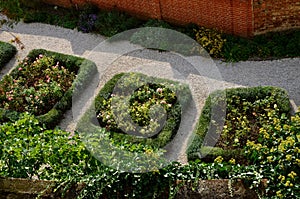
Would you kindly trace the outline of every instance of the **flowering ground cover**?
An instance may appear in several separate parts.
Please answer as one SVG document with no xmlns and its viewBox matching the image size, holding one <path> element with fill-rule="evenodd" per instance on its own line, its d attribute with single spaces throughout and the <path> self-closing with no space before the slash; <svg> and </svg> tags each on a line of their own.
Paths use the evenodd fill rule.
<svg viewBox="0 0 300 199">
<path fill-rule="evenodd" d="M 78 73 L 81 66 L 88 66 L 84 69 L 91 72 L 96 68 L 94 64 L 82 58 L 56 53 L 44 50 L 32 50 L 26 58 L 17 65 L 10 74 L 4 76 L 0 83 L 0 108 L 2 116 L 0 117 L 2 121 L 15 117 L 17 118 L 18 113 L 24 112 L 28 112 L 40 118 L 47 125 L 53 126 L 58 122 L 62 114 L 66 109 L 70 108 L 72 99 L 73 85 L 77 74 L 80 76 L 79 81 L 83 81 L 84 77 Z"/>
<path fill-rule="evenodd" d="M 164 146 L 173 138 L 177 131 L 181 120 L 181 114 L 183 114 L 191 95 L 187 85 L 177 82 L 164 79 L 150 77 L 139 73 L 122 73 L 112 78 L 99 93 L 95 102 L 97 118 L 101 127 L 110 132 L 113 139 L 120 142 L 126 140 L 135 143 L 142 143 L 159 148 Z M 166 115 L 162 114 L 161 107 L 165 110 Z M 115 115 L 118 115 L 118 119 L 116 119 Z M 166 120 L 164 124 L 163 120 Z"/>
<path fill-rule="evenodd" d="M 228 161 L 233 157 L 240 163 L 247 163 L 247 161 L 242 150 L 245 145 L 250 141 L 258 141 L 260 129 L 265 125 L 270 124 L 269 115 L 272 110 L 279 110 L 276 112 L 277 116 L 284 114 L 290 116 L 290 105 L 288 95 L 286 91 L 282 89 L 273 87 L 255 87 L 253 88 L 242 88 L 228 89 L 224 91 L 213 92 L 207 100 L 202 112 L 197 128 L 195 132 L 196 136 L 189 148 L 187 153 L 190 160 L 201 158 L 212 162 L 217 156 L 221 156 Z M 224 117 L 223 121 L 215 122 L 211 114 L 217 114 L 212 110 L 219 106 L 223 111 L 223 115 L 219 115 Z M 205 137 L 209 132 L 216 141 L 212 147 L 205 142 Z M 206 157 L 202 157 L 202 154 L 206 154 L 206 151 L 210 151 Z M 224 102 L 223 106 L 219 105 Z M 211 121 L 213 125 L 209 125 Z"/>
<path fill-rule="evenodd" d="M 148 170 L 154 170 L 166 165 L 166 160 L 162 158 L 165 151 L 163 147 L 169 143 L 175 136 L 180 125 L 182 114 L 185 114 L 186 107 L 191 98 L 191 94 L 187 85 L 182 83 L 164 79 L 151 77 L 140 73 L 121 73 L 116 75 L 105 84 L 98 94 L 95 99 L 94 105 L 89 108 L 81 118 L 77 125 L 77 130 L 81 135 L 86 143 L 87 148 L 99 159 L 115 168 L 119 168 L 126 171 L 130 171 L 136 168 L 135 172 L 144 172 Z M 135 166 L 137 165 L 144 165 L 143 167 Z M 120 165 L 125 167 L 120 168 Z"/>
</svg>

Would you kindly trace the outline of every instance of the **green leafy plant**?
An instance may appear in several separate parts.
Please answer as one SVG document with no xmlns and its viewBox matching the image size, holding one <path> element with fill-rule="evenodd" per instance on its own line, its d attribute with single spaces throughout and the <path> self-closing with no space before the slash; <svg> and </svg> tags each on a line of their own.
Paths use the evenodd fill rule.
<svg viewBox="0 0 300 199">
<path fill-rule="evenodd" d="M 11 60 L 14 55 L 15 55 L 17 51 L 16 47 L 15 47 L 12 45 L 8 43 L 0 41 L 0 68 L 2 68 L 7 62 Z"/>
<path fill-rule="evenodd" d="M 53 52 L 41 49 L 35 49 L 30 52 L 27 57 L 6 76 L 1 81 L 1 98 L 0 121 L 3 122 L 17 119 L 20 112 L 25 111 L 29 111 L 38 116 L 39 121 L 43 123 L 50 128 L 54 127 L 60 120 L 64 112 L 71 107 L 72 98 L 73 94 L 80 93 L 80 91 L 84 86 L 88 78 L 92 78 L 92 75 L 95 74 L 96 67 L 94 63 L 85 59 L 73 56 Z M 75 74 L 77 75 L 75 79 Z"/>
<path fill-rule="evenodd" d="M 9 1 L 5 0 L 1 0 L 0 3 L 0 12 L 5 15 L 9 17 L 11 19 L 15 20 L 19 20 L 23 15 L 23 11 L 20 0 L 13 0 Z M 1 19 L 0 26 L 0 28 L 3 24 L 9 22 L 5 19 Z"/>
<path fill-rule="evenodd" d="M 129 143 L 142 142 L 159 148 L 163 146 L 174 136 L 180 123 L 181 114 L 189 99 L 190 94 L 187 86 L 179 83 L 156 78 L 151 78 L 141 74 L 130 73 L 125 75 L 126 74 L 117 75 L 109 81 L 99 93 L 96 99 L 96 107 L 97 115 L 100 125 L 107 130 L 110 131 L 114 139 L 123 142 L 128 139 Z M 142 139 L 132 135 L 124 134 L 123 132 L 125 128 L 127 133 L 135 130 L 136 127 L 131 125 L 130 120 L 142 128 L 140 132 L 144 131 L 144 135 L 151 135 L 151 132 L 156 132 L 156 129 L 161 129 L 160 133 L 152 136 L 148 139 Z M 161 118 L 154 112 L 155 117 L 150 118 L 150 110 L 156 106 L 161 106 L 166 112 L 167 117 L 166 122 L 162 128 L 159 122 Z M 118 117 L 122 117 L 121 122 L 117 125 L 114 114 L 118 114 Z M 137 89 L 130 96 L 125 92 L 136 87 Z M 112 108 L 113 104 L 112 102 L 119 104 L 123 104 L 125 106 L 118 106 Z M 130 105 L 128 106 L 124 103 L 118 103 L 127 99 Z M 144 85 L 141 85 L 142 82 L 158 82 Z M 122 91 L 116 94 L 112 92 L 115 89 Z M 131 119 L 129 119 L 125 117 L 129 115 Z M 176 98 L 182 95 L 181 99 Z"/>
<path fill-rule="evenodd" d="M 251 187 L 256 188 L 257 192 L 263 197 L 270 198 L 300 198 L 300 186 L 299 182 L 300 168 L 300 128 L 300 116 L 298 111 L 293 117 L 289 118 L 284 114 L 277 114 L 280 112 L 278 108 L 268 112 L 269 123 L 260 128 L 259 133 L 259 138 L 255 141 L 248 140 L 245 149 L 246 157 L 253 163 L 252 170 L 249 170 L 241 172 L 235 172 L 232 177 L 233 178 L 245 179 Z M 260 182 L 265 181 L 265 186 L 262 191 Z"/>
<path fill-rule="evenodd" d="M 189 160 L 193 160 L 199 158 L 203 158 L 207 161 L 213 161 L 218 156 L 222 156 L 226 161 L 235 156 L 238 163 L 248 164 L 247 163 L 243 154 L 243 146 L 245 146 L 248 140 L 251 141 L 256 141 L 259 136 L 259 130 L 262 126 L 270 123 L 271 122 L 268 118 L 268 113 L 273 110 L 278 109 L 278 115 L 285 113 L 289 117 L 290 106 L 287 92 L 279 88 L 271 87 L 255 87 L 253 88 L 244 88 L 228 89 L 224 91 L 218 91 L 210 95 L 205 104 L 195 131 L 195 137 L 187 151 Z M 207 132 L 214 133 L 220 137 L 216 142 L 216 145 L 211 148 L 202 147 Z M 226 104 L 220 108 L 225 108 L 224 113 L 225 120 L 214 125 L 212 114 L 216 114 L 211 110 L 216 110 L 222 102 Z M 208 149 L 209 152 L 206 157 L 201 157 L 201 153 L 205 153 Z"/>
<path fill-rule="evenodd" d="M 140 173 L 135 173 L 118 171 L 102 164 L 90 155 L 77 133 L 70 133 L 58 129 L 48 130 L 34 116 L 27 113 L 23 113 L 18 120 L 0 125 L 0 176 L 5 177 L 11 177 L 52 180 L 58 182 L 57 186 L 66 190 L 75 183 L 82 183 L 84 186 L 77 198 L 85 198 L 105 197 L 116 198 L 139 198 L 143 195 L 143 198 L 171 198 L 175 196 L 180 187 L 190 182 L 195 182 L 191 187 L 196 186 L 199 179 L 207 179 L 226 178 L 231 170 L 237 166 L 221 163 L 214 163 L 210 164 L 198 162 L 192 162 L 188 165 L 184 165 L 174 162 L 165 167 L 152 172 Z M 146 187 L 148 191 L 145 193 Z"/>
<path fill-rule="evenodd" d="M 22 112 L 27 111 L 35 115 L 41 115 L 48 112 L 71 86 L 73 81 L 75 78 L 75 73 L 67 69 L 58 62 L 55 63 L 55 59 L 52 57 L 48 57 L 41 54 L 32 62 L 28 57 L 18 65 L 18 72 L 14 72 L 10 75 L 6 75 L 0 82 L 0 91 L 1 107 L 10 110 L 14 110 L 18 112 Z"/>
<path fill-rule="evenodd" d="M 0 125 L 0 175 L 18 178 L 30 178 L 50 180 L 58 180 L 66 178 L 64 177 L 83 175 L 91 171 L 89 167 L 96 163 L 96 160 L 93 164 L 90 160 L 91 158 L 88 151 L 85 148 L 77 134 L 72 134 L 58 129 L 52 130 L 46 130 L 44 125 L 40 124 L 38 120 L 33 116 L 27 113 L 23 113 L 20 117 L 20 119 L 14 122 L 10 122 Z"/>
</svg>

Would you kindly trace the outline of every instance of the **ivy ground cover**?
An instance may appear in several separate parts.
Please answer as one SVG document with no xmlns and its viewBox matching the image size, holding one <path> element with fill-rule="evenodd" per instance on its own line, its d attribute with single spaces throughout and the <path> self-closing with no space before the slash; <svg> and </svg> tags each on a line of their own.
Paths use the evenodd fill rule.
<svg viewBox="0 0 300 199">
<path fill-rule="evenodd" d="M 278 110 L 276 113 L 278 117 L 283 114 L 290 116 L 290 104 L 287 92 L 283 89 L 272 87 L 255 87 L 253 88 L 240 88 L 228 89 L 224 91 L 217 91 L 211 94 L 206 101 L 195 132 L 195 137 L 187 151 L 189 160 L 201 159 L 212 162 L 219 156 L 228 161 L 233 158 L 240 163 L 248 163 L 242 150 L 248 141 L 258 141 L 260 129 L 271 122 L 268 115 L 274 110 Z M 215 107 L 220 107 L 223 109 L 223 120 L 218 122 L 212 121 Z M 209 131 L 214 137 L 209 139 L 215 139 L 215 146 L 208 146 L 204 141 Z M 214 132 L 212 134 L 211 130 L 212 128 Z M 222 107 L 220 103 L 224 103 Z"/>
<path fill-rule="evenodd" d="M 14 68 L 11 73 L 3 77 L 0 83 L 0 119 L 2 122 L 10 120 L 14 120 L 18 118 L 19 113 L 24 112 L 28 112 L 36 116 L 49 127 L 54 127 L 60 120 L 65 110 L 71 107 L 72 97 L 75 84 L 80 84 L 80 82 L 85 81 L 87 75 L 92 74 L 96 67 L 93 62 L 77 57 L 39 49 L 35 49 L 30 52 L 27 57 Z M 75 87 L 80 89 L 80 86 Z"/>
</svg>

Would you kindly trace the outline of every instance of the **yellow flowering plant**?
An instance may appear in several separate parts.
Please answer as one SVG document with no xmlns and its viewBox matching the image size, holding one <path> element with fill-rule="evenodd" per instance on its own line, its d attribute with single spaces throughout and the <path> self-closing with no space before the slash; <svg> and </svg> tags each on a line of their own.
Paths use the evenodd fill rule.
<svg viewBox="0 0 300 199">
<path fill-rule="evenodd" d="M 272 121 L 268 125 L 264 125 L 260 130 L 259 140 L 255 142 L 248 141 L 244 151 L 257 169 L 256 169 L 261 175 L 261 179 L 267 179 L 267 186 L 264 195 L 268 198 L 300 198 L 300 177 L 299 179 L 300 171 L 300 144 L 299 140 L 300 132 L 300 112 L 298 111 L 295 115 L 290 118 L 286 117 L 283 113 L 279 118 L 276 112 L 278 110 L 274 110 L 268 113 L 269 120 Z"/>
</svg>

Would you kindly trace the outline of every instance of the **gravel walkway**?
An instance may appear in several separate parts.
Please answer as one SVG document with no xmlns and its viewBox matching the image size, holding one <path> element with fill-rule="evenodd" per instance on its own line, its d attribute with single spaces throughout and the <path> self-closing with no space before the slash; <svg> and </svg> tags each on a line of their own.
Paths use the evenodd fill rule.
<svg viewBox="0 0 300 199">
<path fill-rule="evenodd" d="M 193 102 L 184 116 L 179 131 L 173 141 L 166 148 L 168 158 L 186 163 L 186 158 L 185 151 L 191 137 L 191 130 L 194 126 L 200 111 L 204 104 L 206 98 L 210 92 L 216 89 L 222 89 L 232 87 L 242 87 L 247 86 L 270 85 L 285 88 L 289 93 L 291 99 L 295 107 L 300 105 L 300 58 L 276 60 L 272 61 L 250 61 L 234 63 L 225 63 L 214 59 L 214 65 L 211 69 L 206 65 L 212 65 L 211 60 L 202 60 L 202 65 L 199 69 L 201 73 L 194 73 L 192 68 L 186 67 L 189 63 L 181 57 L 166 52 L 160 53 L 156 51 L 146 50 L 137 50 L 120 57 L 102 50 L 103 46 L 99 50 L 98 46 L 106 39 L 104 37 L 93 34 L 85 34 L 75 30 L 71 30 L 49 25 L 36 23 L 28 24 L 20 23 L 10 30 L 10 31 L 21 39 L 25 46 L 25 50 L 19 50 L 15 59 L 10 61 L 1 71 L 0 78 L 11 70 L 18 60 L 22 60 L 27 55 L 30 50 L 40 48 L 63 53 L 76 55 L 90 59 L 96 63 L 100 74 L 103 75 L 99 84 L 98 89 L 110 78 L 115 74 L 124 71 L 136 71 L 143 72 L 150 75 L 182 81 L 190 85 L 193 95 Z M 75 125 L 72 115 L 72 111 L 68 111 L 65 115 L 65 119 L 60 124 L 61 128 L 72 131 Z M 0 34 L 0 40 L 8 42 L 13 37 L 8 33 L 3 30 Z"/>
</svg>

